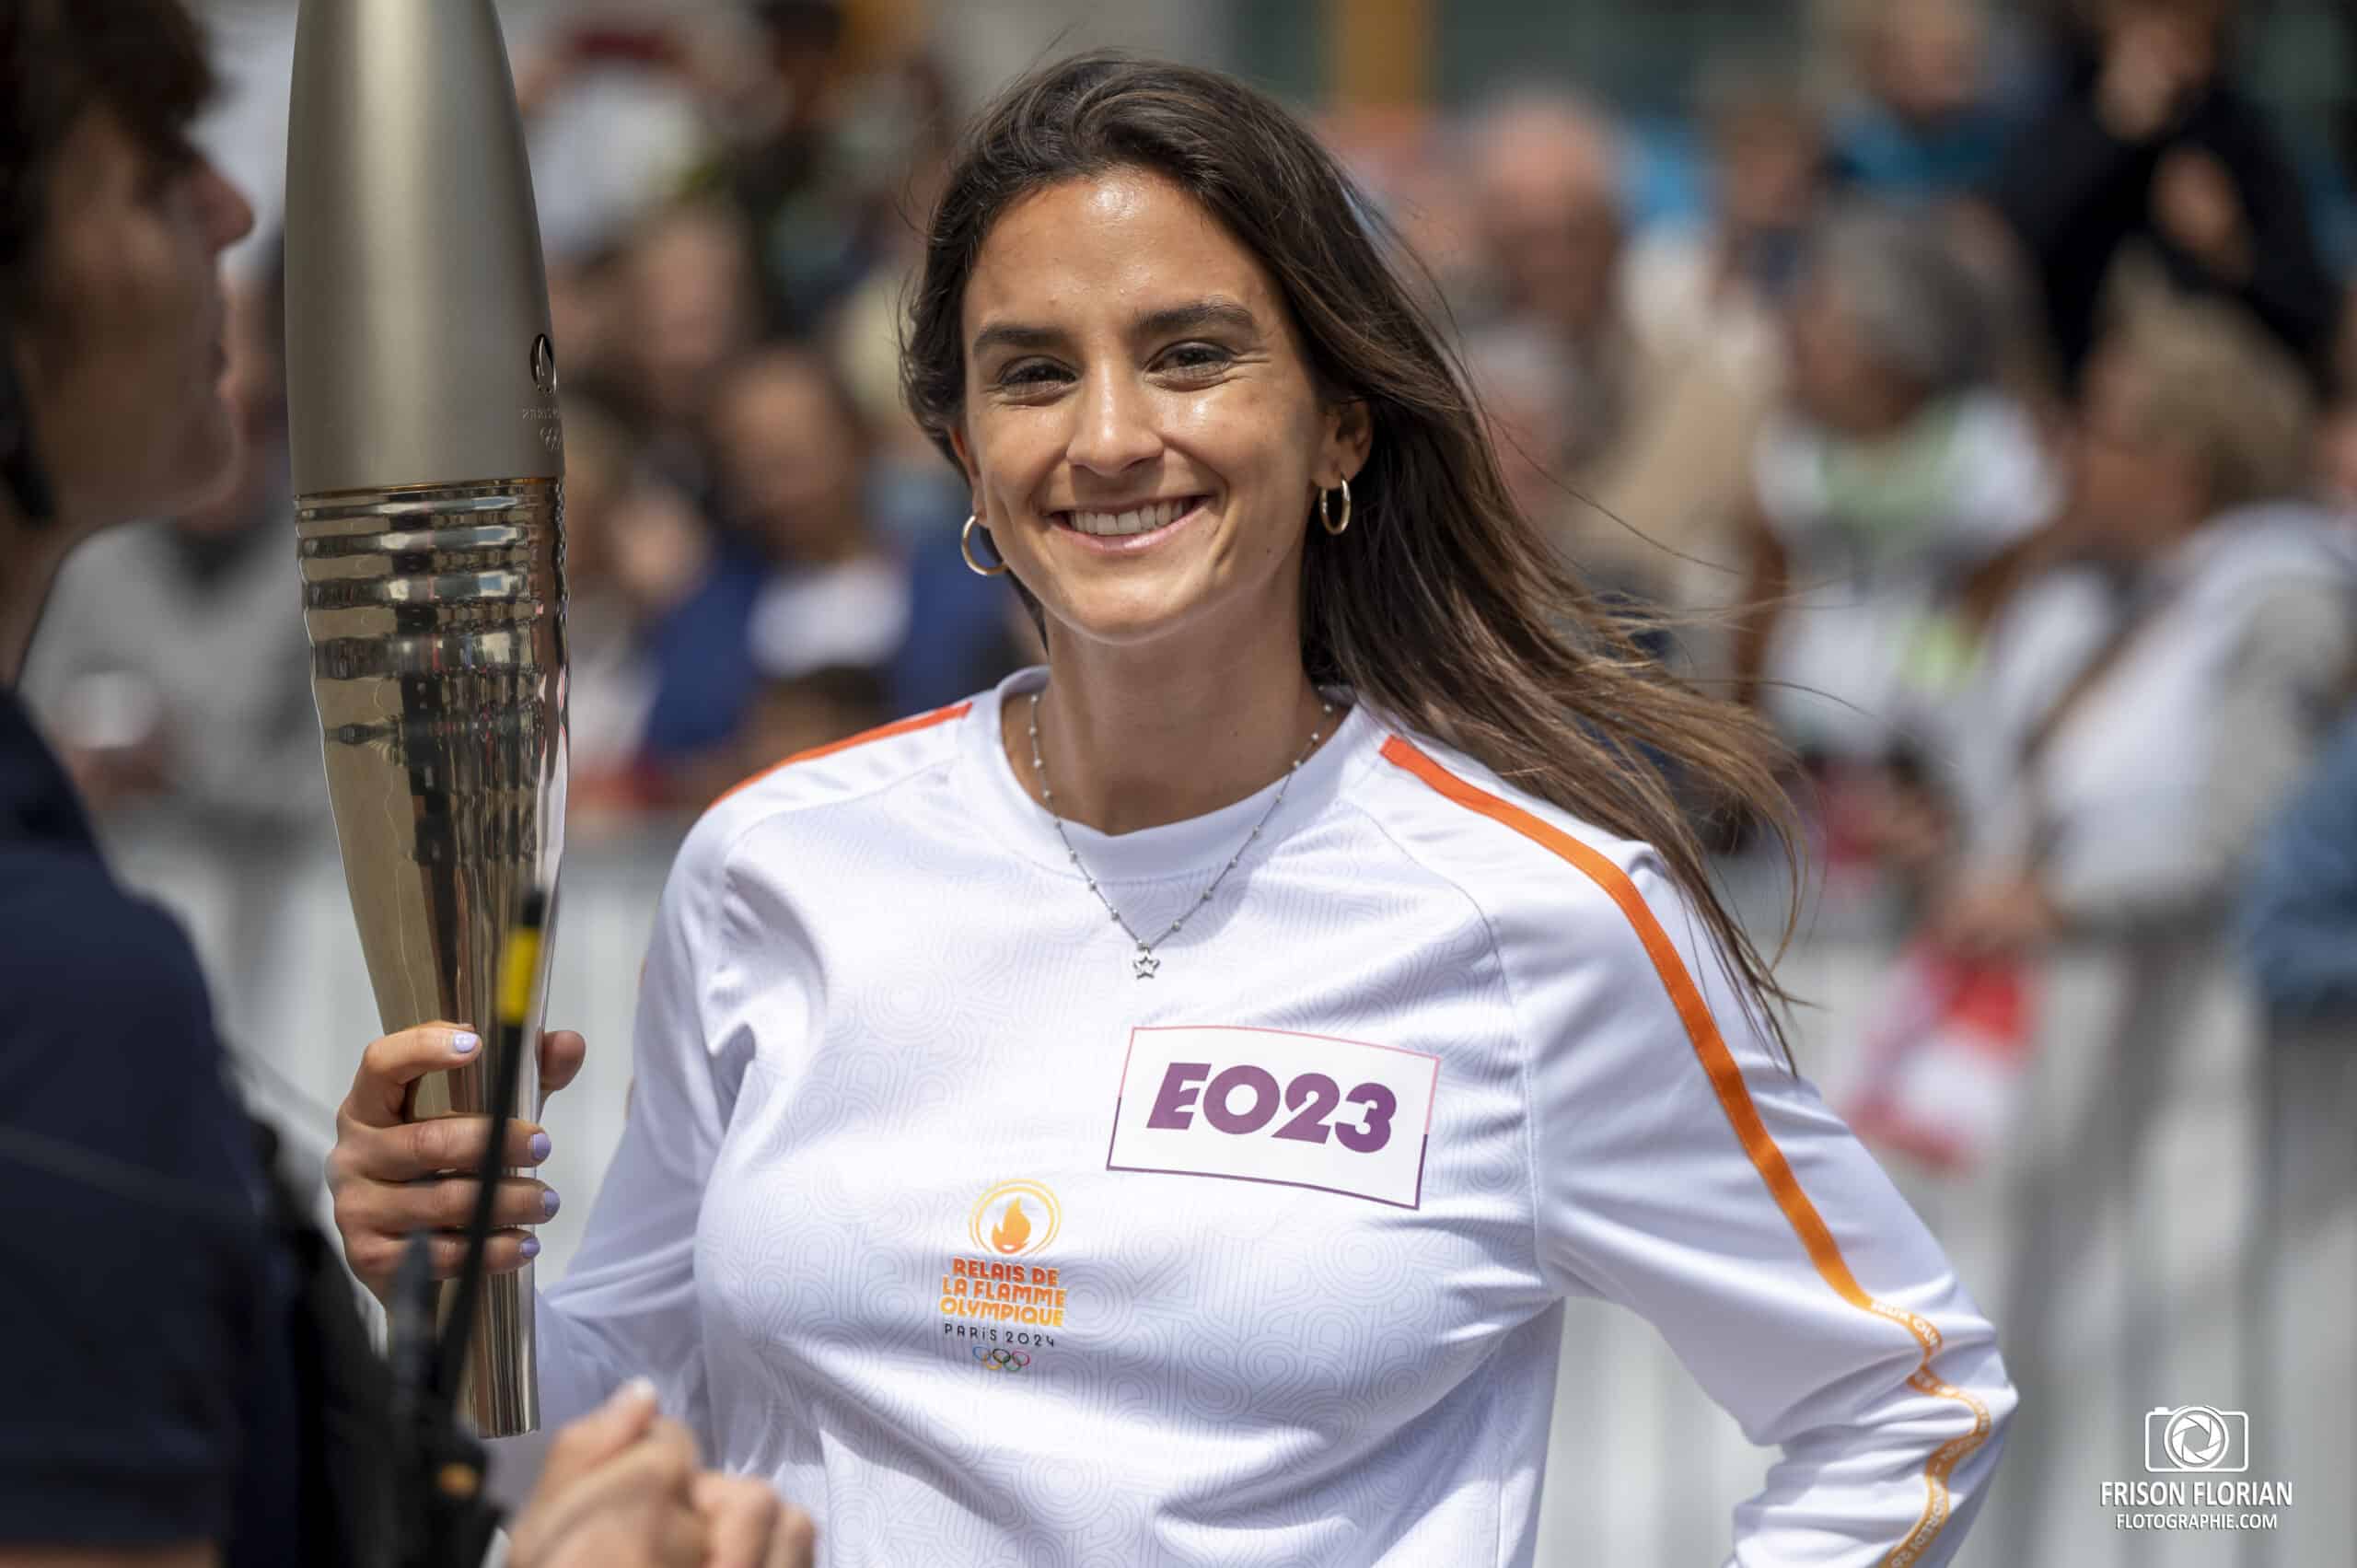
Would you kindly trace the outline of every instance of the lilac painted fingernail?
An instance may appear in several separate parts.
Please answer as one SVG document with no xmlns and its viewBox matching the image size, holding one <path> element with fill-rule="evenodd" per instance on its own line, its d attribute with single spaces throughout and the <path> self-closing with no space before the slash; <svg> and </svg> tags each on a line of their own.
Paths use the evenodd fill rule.
<svg viewBox="0 0 2357 1568">
<path fill-rule="evenodd" d="M 561 1206 L 561 1200 L 557 1191 L 552 1188 L 546 1188 L 543 1191 L 544 1218 L 552 1218 L 558 1212 Z"/>
<path fill-rule="evenodd" d="M 457 1031 L 452 1035 L 450 1044 L 454 1052 L 463 1055 L 472 1052 L 480 1044 L 480 1037 L 471 1031 Z"/>
<path fill-rule="evenodd" d="M 520 1252 L 522 1257 L 528 1260 L 536 1257 L 541 1249 L 541 1243 L 537 1237 L 527 1237 L 521 1244 Z"/>
<path fill-rule="evenodd" d="M 533 1134 L 528 1144 L 528 1154 L 534 1162 L 543 1161 L 549 1157 L 552 1145 L 549 1136 L 545 1132 Z"/>
</svg>

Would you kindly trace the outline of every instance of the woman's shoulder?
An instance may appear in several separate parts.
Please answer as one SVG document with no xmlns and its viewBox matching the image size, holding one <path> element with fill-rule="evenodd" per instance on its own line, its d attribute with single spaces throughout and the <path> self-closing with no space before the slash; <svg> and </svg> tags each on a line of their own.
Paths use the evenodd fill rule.
<svg viewBox="0 0 2357 1568">
<path fill-rule="evenodd" d="M 747 834 L 757 828 L 870 799 L 914 777 L 946 766 L 958 753 L 959 726 L 975 706 L 971 699 L 904 718 L 796 753 L 752 775 L 719 796 L 691 829 L 679 857 L 682 868 L 718 870 Z"/>
<path fill-rule="evenodd" d="M 1393 843 L 1461 894 L 1481 923 L 1518 1007 L 1546 1012 L 1605 997 L 1633 1017 L 1713 1017 L 1744 1005 L 1745 992 L 1699 905 L 1655 843 L 1618 833 L 1514 784 L 1465 752 L 1411 733 L 1393 733 L 1382 746 L 1386 764 L 1366 790 L 1368 808 Z"/>
<path fill-rule="evenodd" d="M 1664 856 L 1649 842 L 1620 834 L 1508 780 L 1471 755 L 1427 736 L 1396 726 L 1385 737 L 1365 793 L 1366 807 L 1396 846 L 1431 873 L 1457 886 L 1500 937 L 1508 930 L 1551 947 L 1589 937 L 1597 929 L 1639 928 L 1685 915 Z"/>
</svg>

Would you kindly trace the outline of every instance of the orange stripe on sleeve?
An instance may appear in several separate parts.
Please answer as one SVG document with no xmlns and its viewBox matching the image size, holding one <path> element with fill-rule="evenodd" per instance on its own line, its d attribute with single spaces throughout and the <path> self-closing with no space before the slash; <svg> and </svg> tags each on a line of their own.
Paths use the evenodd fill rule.
<svg viewBox="0 0 2357 1568">
<path fill-rule="evenodd" d="M 1625 873 L 1608 858 L 1522 807 L 1464 782 L 1403 738 L 1388 738 L 1381 755 L 1450 800 L 1516 831 L 1572 865 L 1611 898 L 1637 934 L 1671 999 L 1689 1041 L 1741 1145 L 1828 1286 L 1852 1306 L 1905 1328 L 1918 1342 L 1922 1359 L 1907 1383 L 1920 1392 L 1961 1402 L 1973 1417 L 1972 1429 L 1935 1449 L 1924 1465 L 1927 1502 L 1914 1529 L 1883 1559 L 1884 1568 L 1906 1568 L 1919 1562 L 1935 1542 L 1951 1515 L 1948 1480 L 1958 1464 L 1983 1443 L 1991 1426 L 1986 1405 L 1969 1392 L 1940 1379 L 1931 1365 L 1944 1341 L 1936 1326 L 1914 1312 L 1875 1299 L 1858 1283 L 1836 1241 L 1763 1123 L 1703 997 L 1659 921 Z"/>
<path fill-rule="evenodd" d="M 789 767 L 870 743 L 922 730 L 959 718 L 970 711 L 972 703 L 969 701 L 890 723 L 839 740 L 798 752 L 743 780 L 715 798 L 715 805 Z"/>
</svg>

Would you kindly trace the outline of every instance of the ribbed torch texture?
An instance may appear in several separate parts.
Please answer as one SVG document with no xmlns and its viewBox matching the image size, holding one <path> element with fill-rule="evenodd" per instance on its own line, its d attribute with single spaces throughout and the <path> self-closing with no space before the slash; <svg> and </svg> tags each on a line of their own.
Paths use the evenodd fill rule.
<svg viewBox="0 0 2357 1568">
<path fill-rule="evenodd" d="M 537 215 L 509 65 L 491 0 L 302 0 L 294 74 L 287 183 L 287 378 L 301 575 L 329 784 L 352 901 L 383 1027 L 389 1032 L 436 1018 L 472 1025 L 487 1038 L 483 1060 L 419 1082 L 412 1104 L 417 1117 L 485 1110 L 504 933 L 525 889 L 556 884 L 566 782 L 561 422 Z M 486 1281 L 461 1405 L 485 1435 L 513 1435 L 538 1424 L 530 1269 Z M 517 1115 L 534 1117 L 544 957 L 534 984 Z"/>
</svg>

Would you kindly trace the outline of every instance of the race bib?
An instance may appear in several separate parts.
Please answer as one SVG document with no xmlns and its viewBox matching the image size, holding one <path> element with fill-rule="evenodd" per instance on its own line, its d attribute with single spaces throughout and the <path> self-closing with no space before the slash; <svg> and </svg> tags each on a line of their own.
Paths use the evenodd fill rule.
<svg viewBox="0 0 2357 1568">
<path fill-rule="evenodd" d="M 1417 1208 L 1440 1062 L 1432 1054 L 1341 1039 L 1248 1028 L 1203 1026 L 1133 1028 L 1114 1113 L 1108 1169 L 1206 1176 L 1310 1188 L 1409 1208 Z"/>
</svg>

